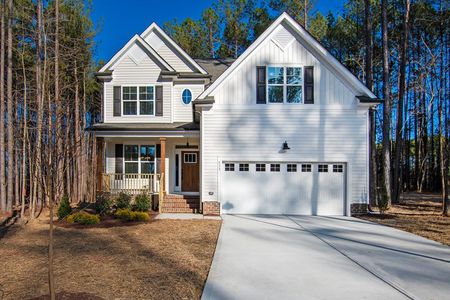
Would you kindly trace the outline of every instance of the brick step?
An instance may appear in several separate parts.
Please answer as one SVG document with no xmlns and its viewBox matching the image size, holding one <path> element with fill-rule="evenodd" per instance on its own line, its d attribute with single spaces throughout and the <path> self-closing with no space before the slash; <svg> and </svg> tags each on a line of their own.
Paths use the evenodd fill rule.
<svg viewBox="0 0 450 300">
<path fill-rule="evenodd" d="M 198 213 L 198 209 L 180 208 L 165 208 L 163 206 L 162 210 L 162 213 Z"/>
<path fill-rule="evenodd" d="M 162 205 L 163 208 L 193 208 L 191 209 L 197 208 L 197 210 L 200 206 L 200 204 L 198 203 L 193 204 L 185 203 L 170 203 L 164 202 Z"/>
<path fill-rule="evenodd" d="M 191 204 L 196 204 L 200 203 L 199 199 L 195 200 L 185 200 L 187 199 L 180 200 L 164 199 L 163 203 L 174 203 Z"/>
<path fill-rule="evenodd" d="M 200 198 L 199 196 L 195 196 L 179 195 L 166 195 L 165 194 L 164 199 L 177 200 L 199 200 Z"/>
</svg>

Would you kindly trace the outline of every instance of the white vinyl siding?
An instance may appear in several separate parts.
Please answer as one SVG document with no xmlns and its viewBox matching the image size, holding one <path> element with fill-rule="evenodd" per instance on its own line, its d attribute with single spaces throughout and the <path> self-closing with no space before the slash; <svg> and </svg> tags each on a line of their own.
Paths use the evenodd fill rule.
<svg viewBox="0 0 450 300">
<path fill-rule="evenodd" d="M 315 104 L 324 105 L 334 104 L 341 105 L 350 105 L 355 104 L 355 95 L 330 69 L 321 62 L 312 54 L 297 40 L 291 43 L 283 50 L 277 45 L 269 37 L 248 57 L 212 95 L 214 97 L 217 104 L 241 104 L 256 105 L 256 66 L 285 66 L 289 65 L 310 66 L 314 66 L 314 96 Z"/>
<path fill-rule="evenodd" d="M 158 82 L 161 70 L 159 66 L 148 56 L 144 57 L 138 64 L 126 54 L 125 54 L 124 58 L 116 64 L 113 73 L 113 81 L 104 83 L 104 114 L 104 123 L 131 123 L 136 122 L 163 123 L 172 122 L 172 107 L 171 103 L 172 91 L 172 83 L 162 83 Z M 163 96 L 164 100 L 162 117 L 157 117 L 150 115 L 113 116 L 113 86 L 117 86 L 148 86 L 163 85 Z M 122 114 L 123 112 L 123 105 L 122 107 Z"/>
<path fill-rule="evenodd" d="M 178 72 L 192 72 L 196 69 L 190 68 L 188 62 L 185 62 L 181 55 L 175 53 L 175 49 L 172 50 L 168 44 L 168 43 L 164 42 L 160 36 L 156 32 L 151 32 L 147 37 L 146 35 L 145 40 L 164 60 Z"/>
<path fill-rule="evenodd" d="M 193 100 L 197 98 L 204 90 L 204 85 L 200 84 L 196 85 L 175 85 L 173 91 L 173 118 L 174 122 L 193 122 L 193 115 L 192 102 L 188 104 L 184 104 L 182 100 L 182 94 L 183 90 L 188 89 L 191 91 Z"/>
<path fill-rule="evenodd" d="M 324 109 L 313 105 L 285 106 L 261 105 L 257 107 L 239 106 L 232 107 L 215 105 L 211 110 L 203 112 L 202 125 L 202 201 L 215 200 L 219 199 L 219 165 L 221 161 L 279 161 L 330 162 L 348 163 L 348 184 L 347 203 L 367 203 L 367 111 L 352 109 Z M 284 141 L 287 141 L 291 149 L 284 153 L 279 153 Z"/>
</svg>

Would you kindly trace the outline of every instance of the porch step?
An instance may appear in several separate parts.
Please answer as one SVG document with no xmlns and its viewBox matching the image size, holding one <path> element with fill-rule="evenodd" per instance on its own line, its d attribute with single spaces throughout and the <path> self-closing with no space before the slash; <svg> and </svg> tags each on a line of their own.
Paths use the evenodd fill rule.
<svg viewBox="0 0 450 300">
<path fill-rule="evenodd" d="M 199 196 L 183 195 L 171 194 L 167 194 L 164 198 L 161 209 L 161 212 L 166 213 L 192 213 L 199 212 L 200 206 L 200 200 Z"/>
</svg>

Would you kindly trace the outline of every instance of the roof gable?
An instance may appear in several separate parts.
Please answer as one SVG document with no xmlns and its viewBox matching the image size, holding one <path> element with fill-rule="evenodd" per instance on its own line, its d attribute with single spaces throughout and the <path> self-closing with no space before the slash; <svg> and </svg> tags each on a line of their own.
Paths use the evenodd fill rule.
<svg viewBox="0 0 450 300">
<path fill-rule="evenodd" d="M 142 53 L 146 54 L 150 57 L 163 69 L 170 71 L 175 71 L 148 43 L 138 35 L 134 35 L 132 39 L 130 39 L 126 45 L 120 50 L 101 68 L 99 72 L 102 73 L 108 71 L 114 70 L 114 67 L 128 52 L 131 59 L 137 63 L 142 59 Z M 141 51 L 137 50 L 140 49 Z"/>
<path fill-rule="evenodd" d="M 292 36 L 289 32 L 296 35 L 296 37 L 303 45 L 309 51 L 321 62 L 336 73 L 350 88 L 356 92 L 358 96 L 365 96 L 376 100 L 376 96 L 372 92 L 335 58 L 316 40 L 301 26 L 286 13 L 282 13 L 268 28 L 264 33 L 260 35 L 252 45 L 244 51 L 244 52 L 219 78 L 198 97 L 198 99 L 204 99 L 212 94 L 218 88 L 224 84 L 230 77 L 250 56 L 254 54 L 265 41 L 270 38 L 272 42 L 276 45 L 283 51 L 293 42 Z M 289 30 L 284 29 L 284 24 Z"/>
<path fill-rule="evenodd" d="M 195 69 L 195 71 L 199 72 L 202 74 L 207 74 L 207 71 L 205 70 L 193 59 L 178 45 L 155 23 L 152 23 L 140 36 L 156 47 L 161 47 L 161 40 L 163 40 L 162 43 L 166 42 L 170 47 L 172 51 L 176 51 L 181 57 L 184 60 Z M 153 33 L 156 33 L 156 36 L 152 36 Z"/>
</svg>

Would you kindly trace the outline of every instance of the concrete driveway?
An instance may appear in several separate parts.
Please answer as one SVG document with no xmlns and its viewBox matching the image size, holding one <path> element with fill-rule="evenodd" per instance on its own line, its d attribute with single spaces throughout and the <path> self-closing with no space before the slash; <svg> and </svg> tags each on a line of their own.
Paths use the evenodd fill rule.
<svg viewBox="0 0 450 300">
<path fill-rule="evenodd" d="M 357 219 L 345 217 L 270 216 L 225 215 L 216 251 L 203 294 L 202 299 L 450 299 L 450 247 L 426 239 L 409 233 Z"/>
</svg>

